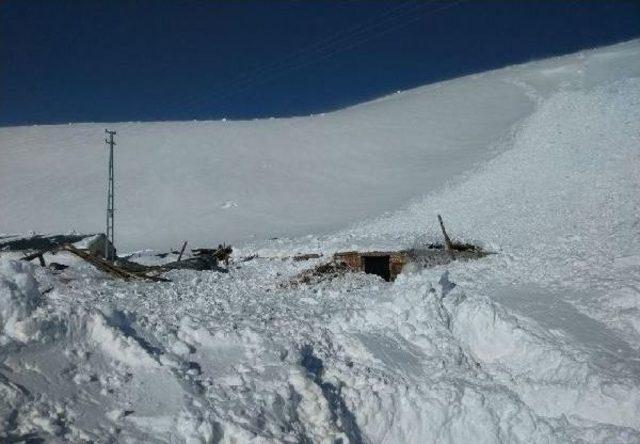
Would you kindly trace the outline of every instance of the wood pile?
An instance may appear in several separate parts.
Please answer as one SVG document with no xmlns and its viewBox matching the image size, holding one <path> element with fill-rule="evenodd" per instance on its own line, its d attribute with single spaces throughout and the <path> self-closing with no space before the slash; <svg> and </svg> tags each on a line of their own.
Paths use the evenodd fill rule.
<svg viewBox="0 0 640 444">
<path fill-rule="evenodd" d="M 159 276 L 165 272 L 177 269 L 208 270 L 228 272 L 217 265 L 221 261 L 227 265 L 233 250 L 231 246 L 220 245 L 215 249 L 193 249 L 194 257 L 184 259 L 180 257 L 178 261 L 158 266 L 148 266 L 122 259 L 112 262 L 105 260 L 99 253 L 84 249 L 80 249 L 69 243 L 62 245 L 50 246 L 46 248 L 24 256 L 21 260 L 30 261 L 37 258 L 42 266 L 46 266 L 44 259 L 44 254 L 60 251 L 66 251 L 82 259 L 102 271 L 114 277 L 125 280 L 147 280 L 157 282 L 170 282 L 170 280 Z"/>
</svg>

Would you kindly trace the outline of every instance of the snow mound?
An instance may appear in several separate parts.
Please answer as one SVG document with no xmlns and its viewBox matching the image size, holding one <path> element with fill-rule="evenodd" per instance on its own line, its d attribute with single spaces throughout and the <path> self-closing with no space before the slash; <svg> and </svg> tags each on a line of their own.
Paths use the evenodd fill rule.
<svg viewBox="0 0 640 444">
<path fill-rule="evenodd" d="M 546 417 L 558 417 L 562 415 L 577 417 L 597 423 L 640 429 L 640 388 L 637 382 L 637 376 L 640 372 L 640 365 L 629 366 L 613 361 L 603 363 L 593 357 L 593 352 L 587 347 L 579 347 L 559 331 L 548 330 L 526 318 L 522 319 L 509 313 L 486 298 L 472 298 L 458 306 L 452 317 L 452 332 L 471 354 L 494 377 L 518 393 L 523 402 L 537 414 Z"/>
<path fill-rule="evenodd" d="M 10 339 L 25 342 L 37 336 L 38 331 L 32 315 L 38 306 L 41 296 L 34 275 L 34 269 L 31 264 L 23 261 L 5 260 L 0 260 L 0 342 L 6 342 Z"/>
<path fill-rule="evenodd" d="M 131 367 L 153 367 L 158 365 L 157 359 L 142 345 L 139 339 L 126 332 L 131 330 L 127 324 L 123 324 L 120 312 L 116 312 L 109 317 L 100 312 L 96 312 L 89 316 L 86 327 L 88 334 L 88 339 L 93 343 L 99 346 L 103 353 L 121 363 Z"/>
</svg>

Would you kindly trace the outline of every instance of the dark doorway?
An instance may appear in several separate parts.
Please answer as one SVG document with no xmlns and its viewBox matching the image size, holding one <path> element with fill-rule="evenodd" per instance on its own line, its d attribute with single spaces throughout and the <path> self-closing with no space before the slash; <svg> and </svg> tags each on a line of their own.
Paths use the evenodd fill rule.
<svg viewBox="0 0 640 444">
<path fill-rule="evenodd" d="M 375 274 L 382 277 L 386 281 L 390 281 L 390 268 L 389 264 L 390 260 L 390 256 L 386 255 L 387 256 L 363 256 L 362 258 L 364 265 L 364 269 L 365 273 L 371 274 Z"/>
</svg>

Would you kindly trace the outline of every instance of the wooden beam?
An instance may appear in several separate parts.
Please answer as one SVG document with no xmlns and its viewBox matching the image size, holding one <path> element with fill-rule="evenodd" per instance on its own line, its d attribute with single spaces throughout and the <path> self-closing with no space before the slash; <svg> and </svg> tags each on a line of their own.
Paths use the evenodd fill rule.
<svg viewBox="0 0 640 444">
<path fill-rule="evenodd" d="M 62 248 L 63 247 L 59 245 L 55 245 L 35 252 L 31 254 L 25 256 L 20 260 L 29 261 L 30 261 L 36 258 L 39 258 L 41 266 L 45 266 L 44 263 L 43 254 L 57 250 Z"/>
<path fill-rule="evenodd" d="M 438 214 L 437 217 L 444 237 L 445 245 L 445 249 L 450 252 L 453 252 L 454 248 L 452 243 L 445 229 L 444 225 L 443 220 L 440 214 Z"/>
<path fill-rule="evenodd" d="M 179 256 L 177 260 L 178 262 L 181 261 L 183 254 L 187 245 L 187 241 L 184 241 L 184 242 L 180 251 Z"/>
<path fill-rule="evenodd" d="M 88 262 L 100 270 L 119 278 L 126 280 L 137 279 L 144 279 L 154 281 L 158 281 L 167 282 L 167 279 L 155 276 L 151 276 L 141 273 L 134 273 L 123 269 L 103 259 L 81 250 L 70 244 L 65 244 L 63 248 Z"/>
</svg>

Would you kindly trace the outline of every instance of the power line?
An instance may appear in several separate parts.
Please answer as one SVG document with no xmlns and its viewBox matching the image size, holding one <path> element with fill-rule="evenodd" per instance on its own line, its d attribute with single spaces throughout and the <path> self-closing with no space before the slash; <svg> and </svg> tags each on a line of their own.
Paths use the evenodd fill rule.
<svg viewBox="0 0 640 444">
<path fill-rule="evenodd" d="M 338 48 L 333 51 L 320 56 L 315 59 L 309 60 L 293 66 L 288 67 L 286 70 L 269 75 L 271 76 L 262 77 L 251 84 L 248 84 L 239 88 L 234 91 L 218 96 L 218 98 L 227 98 L 239 93 L 247 90 L 256 85 L 266 83 L 277 78 L 281 77 L 288 72 L 304 68 L 305 67 L 329 59 L 335 55 L 361 45 L 375 38 L 380 37 L 393 31 L 409 25 L 423 18 L 418 16 L 381 31 L 378 34 L 363 38 L 352 43 Z M 451 8 L 469 0 L 459 0 L 457 1 L 429 11 L 429 14 L 434 14 L 443 10 Z"/>
<path fill-rule="evenodd" d="M 220 100 L 228 98 L 248 90 L 254 87 L 284 76 L 289 73 L 326 60 L 338 54 L 349 50 L 401 28 L 409 25 L 425 17 L 456 6 L 470 0 L 462 0 L 437 4 L 439 0 L 427 0 L 425 1 L 408 1 L 385 9 L 378 14 L 350 27 L 327 36 L 315 42 L 297 49 L 276 60 L 253 69 L 225 82 L 216 85 L 209 94 L 196 96 L 176 98 L 156 105 L 171 108 L 176 107 L 192 112 L 203 105 L 210 104 L 212 100 Z M 44 114 L 48 106 L 42 106 L 40 110 Z M 51 95 L 48 100 L 54 100 Z"/>
<path fill-rule="evenodd" d="M 278 69 L 290 61 L 295 61 L 295 59 L 305 55 L 310 51 L 319 51 L 331 46 L 346 38 L 352 37 L 366 30 L 370 22 L 374 25 L 381 19 L 387 20 L 405 12 L 412 12 L 410 11 L 402 11 L 408 7 L 423 6 L 414 2 L 407 2 L 384 10 L 378 15 L 332 35 L 298 49 L 277 60 L 241 75 L 224 83 L 219 86 L 227 86 L 270 70 L 274 69 Z M 436 0 L 429 0 L 428 3 Z"/>
<path fill-rule="evenodd" d="M 410 1 L 385 9 L 379 14 L 360 23 L 323 38 L 317 41 L 297 49 L 284 56 L 272 62 L 262 65 L 255 69 L 249 70 L 242 74 L 234 78 L 219 84 L 215 87 L 216 91 L 226 91 L 222 88 L 232 88 L 235 86 L 239 86 L 246 82 L 250 82 L 267 72 L 281 69 L 289 63 L 297 61 L 296 59 L 306 55 L 310 52 L 314 52 L 321 51 L 345 38 L 356 36 L 370 26 L 371 22 L 374 25 L 382 19 L 386 20 L 394 17 L 399 13 L 403 13 L 405 9 L 417 6 L 416 2 Z"/>
<path fill-rule="evenodd" d="M 406 25 L 412 23 L 421 18 L 421 12 L 433 13 L 456 5 L 461 2 L 455 2 L 433 10 L 425 9 L 437 0 L 430 0 L 422 3 L 405 3 L 385 11 L 377 16 L 334 35 L 302 48 L 288 55 L 257 70 L 252 71 L 249 75 L 245 74 L 222 85 L 229 85 L 231 88 L 223 89 L 219 87 L 205 97 L 200 97 L 177 104 L 192 108 L 196 105 L 215 99 L 226 98 L 255 86 L 279 77 L 289 72 L 326 59 L 330 56 L 359 45 L 379 36 Z M 373 34 L 366 34 L 377 29 L 381 29 Z M 300 58 L 307 55 L 306 59 Z"/>
</svg>

